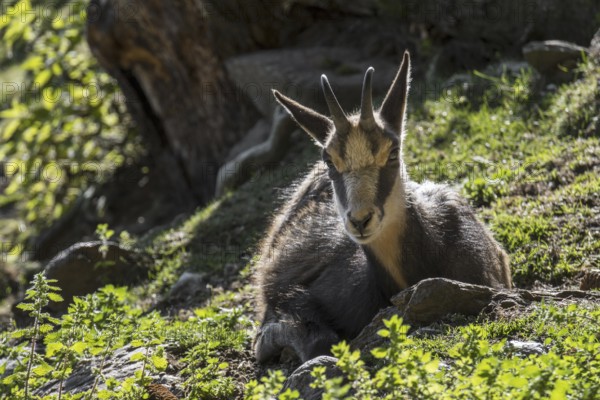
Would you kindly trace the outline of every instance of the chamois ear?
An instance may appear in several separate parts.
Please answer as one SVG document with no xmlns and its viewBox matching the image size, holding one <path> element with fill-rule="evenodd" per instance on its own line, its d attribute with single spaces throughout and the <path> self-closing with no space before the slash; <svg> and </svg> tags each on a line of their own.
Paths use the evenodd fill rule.
<svg viewBox="0 0 600 400">
<path fill-rule="evenodd" d="M 410 81 L 410 56 L 407 50 L 405 51 L 401 65 L 397 74 L 380 108 L 379 113 L 382 120 L 392 129 L 400 135 L 402 135 L 406 109 L 407 99 Z"/>
<path fill-rule="evenodd" d="M 320 146 L 324 146 L 326 142 L 328 134 L 333 128 L 333 122 L 325 116 L 309 108 L 304 106 L 293 100 L 285 96 L 276 90 L 273 90 L 273 94 L 279 103 L 287 110 L 298 125 L 310 135 Z"/>
</svg>

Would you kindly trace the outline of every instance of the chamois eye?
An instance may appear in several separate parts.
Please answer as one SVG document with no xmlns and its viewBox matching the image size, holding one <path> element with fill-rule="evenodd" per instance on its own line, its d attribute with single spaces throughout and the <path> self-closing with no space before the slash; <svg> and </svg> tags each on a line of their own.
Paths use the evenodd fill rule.
<svg viewBox="0 0 600 400">
<path fill-rule="evenodd" d="M 394 148 L 390 153 L 390 154 L 388 158 L 388 162 L 393 162 L 398 160 L 399 158 L 399 148 Z"/>
<path fill-rule="evenodd" d="M 322 158 L 323 160 L 326 164 L 329 169 L 335 169 L 333 162 L 330 157 L 327 153 L 324 153 Z"/>
</svg>

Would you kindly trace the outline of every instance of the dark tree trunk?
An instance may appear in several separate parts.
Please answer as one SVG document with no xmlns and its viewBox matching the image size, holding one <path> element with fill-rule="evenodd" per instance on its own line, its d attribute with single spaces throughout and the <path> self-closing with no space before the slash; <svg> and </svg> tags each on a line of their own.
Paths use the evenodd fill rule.
<svg viewBox="0 0 600 400">
<path fill-rule="evenodd" d="M 220 38 L 214 36 L 210 25 L 212 9 L 202 2 L 189 0 L 168 1 L 92 0 L 89 8 L 88 25 L 88 41 L 94 54 L 106 70 L 117 79 L 127 98 L 127 103 L 150 154 L 164 170 L 176 189 L 184 196 L 191 195 L 200 205 L 209 200 L 214 193 L 216 173 L 224 161 L 229 149 L 239 140 L 256 117 L 253 108 L 240 96 L 227 78 L 219 53 Z M 239 44 L 233 43 L 228 36 L 229 51 L 256 47 L 247 31 L 245 36 L 238 26 Z M 243 7 L 254 6 L 261 2 L 246 2 Z M 242 7 L 243 2 L 227 2 L 237 7 Z"/>
</svg>

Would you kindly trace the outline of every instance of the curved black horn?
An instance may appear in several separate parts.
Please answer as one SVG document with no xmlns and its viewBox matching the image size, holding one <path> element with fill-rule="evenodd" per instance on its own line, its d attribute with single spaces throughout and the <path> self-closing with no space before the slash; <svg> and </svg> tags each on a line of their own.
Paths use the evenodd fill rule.
<svg viewBox="0 0 600 400">
<path fill-rule="evenodd" d="M 349 128 L 349 122 L 334 93 L 332 89 L 326 76 L 322 74 L 321 79 L 322 89 L 324 93 L 327 105 L 331 114 L 335 127 L 338 132 L 345 131 Z"/>
<path fill-rule="evenodd" d="M 361 105 L 360 118 L 359 122 L 363 128 L 370 129 L 375 126 L 375 121 L 373 105 L 372 100 L 372 76 L 374 71 L 374 67 L 369 67 L 366 72 L 363 83 Z"/>
</svg>

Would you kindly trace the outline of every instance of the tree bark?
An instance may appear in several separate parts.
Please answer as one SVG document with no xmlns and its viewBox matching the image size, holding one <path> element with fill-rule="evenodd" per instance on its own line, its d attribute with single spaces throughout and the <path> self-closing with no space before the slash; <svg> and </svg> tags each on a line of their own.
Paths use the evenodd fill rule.
<svg viewBox="0 0 600 400">
<path fill-rule="evenodd" d="M 136 1 L 128 0 L 92 0 L 88 12 L 88 41 L 93 53 L 105 69 L 116 78 L 127 99 L 127 103 L 150 154 L 164 170 L 173 184 L 185 197 L 187 192 L 200 204 L 207 202 L 214 194 L 216 175 L 230 148 L 239 140 L 256 117 L 256 113 L 245 99 L 240 96 L 227 78 L 222 62 L 215 48 L 219 46 L 219 39 L 213 36 L 210 23 L 209 7 L 202 1 L 180 0 L 166 2 L 159 0 Z M 248 35 L 241 35 L 241 47 L 252 48 Z"/>
</svg>

